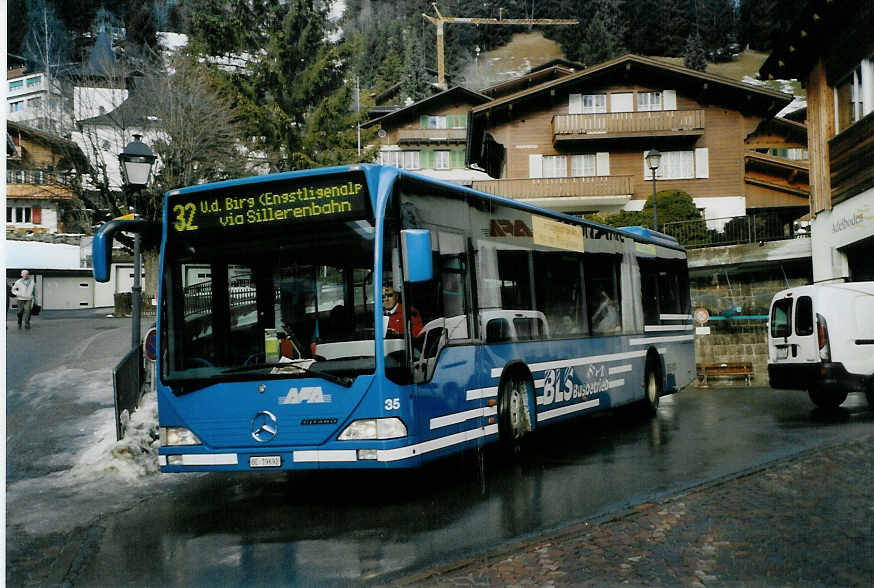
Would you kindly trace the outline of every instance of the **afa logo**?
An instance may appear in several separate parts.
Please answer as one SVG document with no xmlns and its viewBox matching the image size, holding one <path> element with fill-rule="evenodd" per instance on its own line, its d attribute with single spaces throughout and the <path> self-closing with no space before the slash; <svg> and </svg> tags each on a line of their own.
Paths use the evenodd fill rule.
<svg viewBox="0 0 874 588">
<path fill-rule="evenodd" d="M 295 387 L 291 387 L 286 395 L 278 399 L 278 403 L 282 405 L 309 403 L 307 404 L 326 403 L 330 403 L 332 399 L 331 395 L 323 393 L 322 387 L 312 386 L 310 387 L 303 387 L 299 389 Z"/>
</svg>

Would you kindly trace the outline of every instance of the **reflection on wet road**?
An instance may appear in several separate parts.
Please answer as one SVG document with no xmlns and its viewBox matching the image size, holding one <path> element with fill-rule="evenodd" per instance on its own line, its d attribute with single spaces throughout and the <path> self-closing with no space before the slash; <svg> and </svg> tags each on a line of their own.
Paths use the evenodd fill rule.
<svg viewBox="0 0 874 588">
<path fill-rule="evenodd" d="M 192 475 L 184 488 L 152 498 L 131 511 L 101 523 L 105 530 L 100 543 L 76 578 L 75 585 L 135 584 L 200 585 L 255 585 L 341 583 L 378 579 L 459 555 L 470 555 L 502 541 L 568 524 L 766 463 L 807 449 L 870 434 L 874 416 L 861 395 L 852 395 L 838 413 L 831 415 L 813 409 L 805 393 L 758 388 L 692 389 L 663 400 L 656 418 L 630 408 L 552 428 L 533 437 L 519 461 L 507 462 L 494 451 L 471 452 L 416 472 Z"/>
</svg>

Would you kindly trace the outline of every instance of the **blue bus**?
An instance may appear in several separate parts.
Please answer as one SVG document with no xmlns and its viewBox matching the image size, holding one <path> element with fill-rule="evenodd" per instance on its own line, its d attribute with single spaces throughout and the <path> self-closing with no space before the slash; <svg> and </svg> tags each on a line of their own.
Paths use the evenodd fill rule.
<svg viewBox="0 0 874 588">
<path fill-rule="evenodd" d="M 661 395 L 679 391 L 694 379 L 694 349 L 685 251 L 671 237 L 639 228 L 618 229 L 380 165 L 360 165 L 275 174 L 183 188 L 166 193 L 161 234 L 156 375 L 160 434 L 159 464 L 162 472 L 343 468 L 410 468 L 456 452 L 497 442 L 516 449 L 522 438 L 551 423 L 636 402 L 655 411 Z M 108 280 L 112 231 L 144 228 L 113 220 L 94 239 L 94 272 L 97 280 Z"/>
</svg>

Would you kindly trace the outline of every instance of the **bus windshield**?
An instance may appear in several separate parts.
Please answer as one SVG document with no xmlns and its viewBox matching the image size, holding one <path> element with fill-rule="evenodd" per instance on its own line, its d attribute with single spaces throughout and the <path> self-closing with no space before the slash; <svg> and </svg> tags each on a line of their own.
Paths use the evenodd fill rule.
<svg viewBox="0 0 874 588">
<path fill-rule="evenodd" d="M 317 376 L 351 382 L 353 376 L 374 372 L 373 284 L 372 278 L 374 226 L 367 220 L 325 223 L 241 239 L 206 240 L 184 239 L 184 234 L 169 239 L 165 249 L 164 272 L 165 304 L 163 326 L 163 378 L 169 382 L 274 377 Z"/>
</svg>

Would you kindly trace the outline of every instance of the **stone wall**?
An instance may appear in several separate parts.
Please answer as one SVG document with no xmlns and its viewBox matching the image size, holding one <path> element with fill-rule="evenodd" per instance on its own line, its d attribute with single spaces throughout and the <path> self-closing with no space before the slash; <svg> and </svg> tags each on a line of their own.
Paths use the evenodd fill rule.
<svg viewBox="0 0 874 588">
<path fill-rule="evenodd" d="M 695 341 L 696 363 L 711 363 L 747 361 L 753 363 L 753 385 L 768 385 L 767 364 L 768 357 L 767 340 L 767 318 L 770 302 L 775 293 L 786 288 L 809 283 L 809 277 L 803 268 L 787 273 L 780 267 L 753 271 L 727 268 L 713 268 L 691 272 L 690 281 L 692 309 L 706 308 L 711 318 L 705 326 L 710 327 L 710 335 L 696 335 Z M 743 379 L 725 380 L 744 385 Z"/>
</svg>

